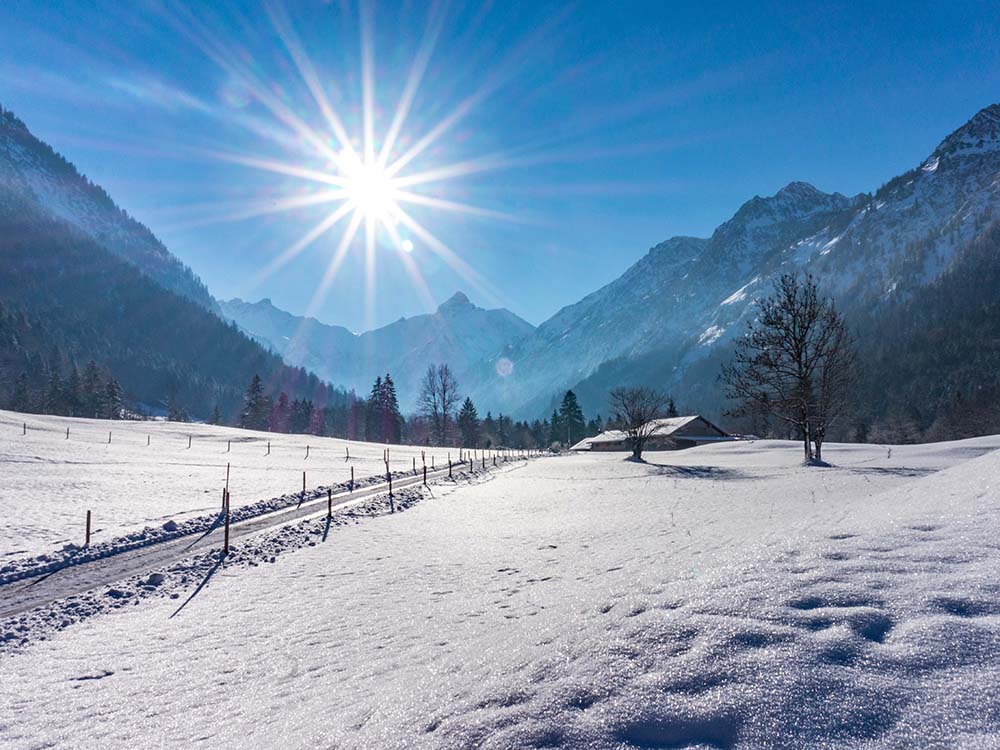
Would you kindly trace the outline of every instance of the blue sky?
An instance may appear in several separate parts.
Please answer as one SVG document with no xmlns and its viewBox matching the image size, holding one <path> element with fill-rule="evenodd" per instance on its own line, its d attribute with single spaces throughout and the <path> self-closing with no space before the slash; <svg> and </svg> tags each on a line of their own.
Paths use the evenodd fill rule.
<svg viewBox="0 0 1000 750">
<path fill-rule="evenodd" d="M 421 312 L 462 288 L 479 305 L 507 307 L 535 324 L 614 278 L 657 242 L 678 234 L 707 235 L 751 196 L 771 194 L 793 179 L 847 194 L 868 191 L 922 160 L 940 139 L 1000 95 L 1000 3 L 837 3 L 496 2 L 485 5 L 412 2 L 358 3 L 300 0 L 266 8 L 263 3 L 48 2 L 9 0 L 0 7 L 0 100 L 157 235 L 202 277 L 217 297 L 267 298 L 295 313 L 307 311 L 348 221 L 341 221 L 272 274 L 261 272 L 333 210 L 330 204 L 246 217 L 247 213 L 331 188 L 327 184 L 258 167 L 261 161 L 325 174 L 332 165 L 304 132 L 332 145 L 336 137 L 278 31 L 297 38 L 326 99 L 353 138 L 362 128 L 361 19 L 370 13 L 374 83 L 374 134 L 384 139 L 419 51 L 436 39 L 393 155 L 399 155 L 444 120 L 453 123 L 404 169 L 417 174 L 469 162 L 482 169 L 415 189 L 434 200 L 478 206 L 485 216 L 423 205 L 407 209 L 412 217 L 466 264 L 476 278 L 465 278 L 434 243 L 399 225 L 396 238 L 378 233 L 373 294 L 366 294 L 366 253 L 360 239 L 352 245 L 329 289 L 312 307 L 320 319 L 359 330 Z M 400 253 L 399 237 L 413 241 L 413 253 Z M 419 270 L 427 291 L 414 282 L 407 265 Z"/>
</svg>

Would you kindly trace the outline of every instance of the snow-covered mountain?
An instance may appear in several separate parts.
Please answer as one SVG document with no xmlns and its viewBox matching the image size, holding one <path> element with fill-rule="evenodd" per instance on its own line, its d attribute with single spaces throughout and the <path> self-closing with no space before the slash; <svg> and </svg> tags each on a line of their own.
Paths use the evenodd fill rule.
<svg viewBox="0 0 1000 750">
<path fill-rule="evenodd" d="M 73 165 L 32 134 L 21 120 L 0 106 L 0 201 L 7 196 L 16 196 L 19 201 L 31 195 L 44 211 L 82 231 L 106 250 L 128 261 L 164 288 L 186 297 L 210 310 L 217 311 L 215 302 L 204 285 L 193 272 L 167 250 L 148 228 L 132 218 L 115 204 L 104 190 L 79 173 Z"/>
<path fill-rule="evenodd" d="M 853 197 L 825 193 L 808 184 L 794 181 L 770 197 L 753 197 L 708 238 L 676 237 L 657 245 L 616 280 L 554 315 L 529 336 L 478 368 L 469 383 L 474 398 L 519 415 L 534 416 L 548 409 L 556 393 L 571 386 L 581 392 L 589 409 L 604 409 L 606 389 L 625 381 L 649 382 L 672 390 L 685 399 L 714 379 L 718 369 L 698 366 L 725 349 L 742 327 L 755 299 L 768 291 L 776 274 L 795 268 L 813 273 L 845 309 L 868 310 L 939 278 L 967 245 L 991 225 L 1000 207 L 1000 105 L 991 105 L 945 139 L 922 164 L 882 186 L 877 192 Z M 495 368 L 500 355 L 511 361 L 512 367 Z"/>
<path fill-rule="evenodd" d="M 419 388 L 419 381 L 430 363 L 448 363 L 461 384 L 474 368 L 509 345 L 532 333 L 534 328 L 528 323 L 504 308 L 488 310 L 474 305 L 462 292 L 457 292 L 433 313 L 404 318 L 383 327 L 357 335 L 342 327 L 324 324 L 314 319 L 295 316 L 276 307 L 267 299 L 252 303 L 237 299 L 219 302 L 223 314 L 252 336 L 280 354 L 287 362 L 313 370 L 321 377 L 366 395 L 375 376 L 389 372 L 395 381 L 403 411 L 415 409 Z"/>
</svg>

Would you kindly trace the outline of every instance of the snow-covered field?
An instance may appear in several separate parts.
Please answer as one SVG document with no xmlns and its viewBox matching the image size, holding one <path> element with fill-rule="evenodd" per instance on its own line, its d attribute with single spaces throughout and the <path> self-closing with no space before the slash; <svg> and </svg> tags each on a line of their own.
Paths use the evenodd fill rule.
<svg viewBox="0 0 1000 750">
<path fill-rule="evenodd" d="M 831 468 L 803 468 L 797 444 L 768 441 L 707 446 L 680 453 L 647 453 L 648 465 L 625 462 L 618 453 L 540 459 L 470 486 L 440 487 L 405 513 L 373 517 L 332 530 L 326 542 L 279 555 L 273 566 L 221 568 L 179 612 L 177 599 L 155 598 L 66 628 L 50 638 L 0 656 L 0 747 L 187 747 L 191 746 L 385 748 L 579 748 L 1000 748 L 1000 452 L 1000 437 L 925 446 L 827 446 Z"/>
<path fill-rule="evenodd" d="M 103 542 L 130 530 L 218 511 L 229 462 L 231 501 L 234 507 L 301 490 L 303 470 L 309 487 L 349 481 L 352 466 L 358 479 L 384 473 L 382 445 L 302 435 L 280 435 L 198 424 L 93 420 L 30 415 L 0 410 L 0 506 L 4 511 L 0 530 L 0 568 L 5 558 L 48 551 L 68 543 L 82 544 L 87 510 L 93 511 L 93 542 Z M 414 456 L 421 466 L 421 447 L 391 446 L 389 455 L 391 471 L 411 469 Z M 446 463 L 446 450 L 428 450 L 427 462 Z"/>
</svg>

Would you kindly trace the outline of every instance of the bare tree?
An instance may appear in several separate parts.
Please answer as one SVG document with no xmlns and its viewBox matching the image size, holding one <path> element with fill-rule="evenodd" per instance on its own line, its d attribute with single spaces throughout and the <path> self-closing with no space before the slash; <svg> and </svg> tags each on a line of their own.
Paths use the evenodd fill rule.
<svg viewBox="0 0 1000 750">
<path fill-rule="evenodd" d="M 617 415 L 628 444 L 632 451 L 633 459 L 640 460 L 645 445 L 656 427 L 654 420 L 664 412 L 667 404 L 667 397 L 658 390 L 646 387 L 619 387 L 612 390 L 609 395 L 611 411 Z"/>
<path fill-rule="evenodd" d="M 772 296 L 757 301 L 757 318 L 749 322 L 746 335 L 738 341 L 733 361 L 722 368 L 721 380 L 727 385 L 727 396 L 739 403 L 731 413 L 735 415 L 767 414 L 793 427 L 802 438 L 805 461 L 822 461 L 822 445 L 830 427 L 846 410 L 849 389 L 855 375 L 856 357 L 854 343 L 832 301 L 820 297 L 813 277 L 808 275 L 802 280 L 795 274 L 784 274 L 776 282 Z"/>
<path fill-rule="evenodd" d="M 452 416 L 460 400 L 457 381 L 447 364 L 429 366 L 421 382 L 421 391 L 419 401 L 421 413 L 430 420 L 432 435 L 436 445 L 446 445 L 449 435 Z"/>
</svg>

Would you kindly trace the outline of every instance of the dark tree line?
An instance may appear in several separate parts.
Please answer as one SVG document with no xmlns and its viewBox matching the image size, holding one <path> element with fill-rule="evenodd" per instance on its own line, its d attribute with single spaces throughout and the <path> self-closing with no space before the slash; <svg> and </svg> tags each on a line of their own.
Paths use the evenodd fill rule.
<svg viewBox="0 0 1000 750">
<path fill-rule="evenodd" d="M 31 377 L 26 369 L 12 381 L 5 407 L 18 412 L 53 414 L 63 416 L 108 419 L 121 419 L 125 414 L 125 403 L 121 386 L 114 377 L 100 370 L 94 361 L 88 362 L 82 373 L 74 364 L 67 373 L 59 370 L 58 359 L 47 365 L 43 363 L 40 370 L 34 370 Z"/>
<path fill-rule="evenodd" d="M 481 419 L 471 398 L 466 398 L 457 416 L 457 425 L 462 447 L 470 448 L 490 448 L 495 447 L 532 448 L 567 447 L 585 438 L 600 433 L 605 427 L 599 415 L 587 422 L 574 392 L 570 390 L 565 393 L 558 409 L 554 410 L 551 417 L 545 420 L 517 421 L 503 414 L 494 417 L 490 411 Z"/>
<path fill-rule="evenodd" d="M 51 390 L 53 374 L 63 381 L 94 360 L 103 373 L 113 373 L 130 413 L 170 413 L 174 416 L 208 420 L 217 410 L 219 422 L 238 423 L 247 381 L 258 372 L 272 397 L 284 391 L 292 401 L 311 402 L 315 408 L 334 410 L 345 424 L 355 399 L 343 390 L 331 387 L 303 369 L 289 367 L 236 328 L 190 300 L 166 290 L 125 261 L 114 256 L 77 229 L 42 212 L 29 196 L 0 187 L 0 298 L 0 403 L 6 404 L 27 390 L 33 411 L 62 411 L 73 407 L 40 398 L 39 393 Z"/>
<path fill-rule="evenodd" d="M 938 280 L 859 318 L 858 329 L 864 333 L 859 344 L 859 358 L 862 363 L 856 408 L 847 437 L 874 442 L 893 443 L 950 440 L 1000 432 L 1000 294 L 1000 223 L 994 223 L 962 252 L 952 266 Z"/>
</svg>

